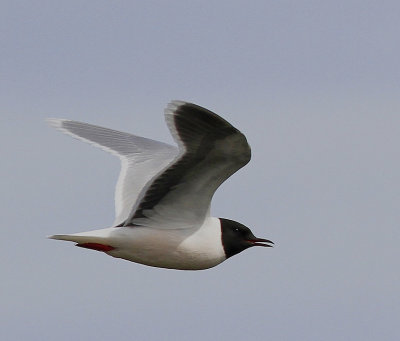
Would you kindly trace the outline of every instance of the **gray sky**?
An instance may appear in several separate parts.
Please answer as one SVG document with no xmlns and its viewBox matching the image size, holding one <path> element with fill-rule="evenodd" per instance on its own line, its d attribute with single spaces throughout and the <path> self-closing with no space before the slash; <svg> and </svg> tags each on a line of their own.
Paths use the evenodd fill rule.
<svg viewBox="0 0 400 341">
<path fill-rule="evenodd" d="M 215 340 L 399 340 L 400 289 L 400 160 L 400 68 L 399 1 L 103 1 L 1 1 L 0 8 L 1 69 L 0 74 L 1 131 L 1 203 L 2 228 L 0 299 L 0 340 L 109 340 L 114 337 L 123 340 Z M 237 220 L 251 227 L 256 235 L 276 242 L 275 249 L 252 248 L 215 268 L 194 273 L 151 268 L 116 259 L 66 243 L 45 239 L 46 235 L 77 232 L 110 226 L 114 218 L 113 193 L 120 162 L 110 155 L 50 129 L 44 122 L 45 117 L 63 117 L 93 123 L 168 142 L 172 141 L 163 119 L 162 110 L 171 99 L 189 100 L 217 112 L 246 134 L 254 152 L 252 162 L 220 187 L 213 202 L 212 214 Z"/>
</svg>

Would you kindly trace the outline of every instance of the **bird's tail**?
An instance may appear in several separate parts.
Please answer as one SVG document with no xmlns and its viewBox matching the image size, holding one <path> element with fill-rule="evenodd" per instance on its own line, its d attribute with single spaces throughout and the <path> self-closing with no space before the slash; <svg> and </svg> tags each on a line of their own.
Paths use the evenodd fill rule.
<svg viewBox="0 0 400 341">
<path fill-rule="evenodd" d="M 112 231 L 112 228 L 105 228 L 107 229 L 95 230 L 86 232 L 71 234 L 66 234 L 54 235 L 47 237 L 50 239 L 61 240 L 75 242 L 77 246 L 106 252 L 114 249 L 110 240 L 110 235 Z"/>
</svg>

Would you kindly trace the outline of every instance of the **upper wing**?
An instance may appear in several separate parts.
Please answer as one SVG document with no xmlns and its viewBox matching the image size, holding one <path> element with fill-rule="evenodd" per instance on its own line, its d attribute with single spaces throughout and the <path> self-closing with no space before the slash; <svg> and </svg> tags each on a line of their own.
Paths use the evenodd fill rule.
<svg viewBox="0 0 400 341">
<path fill-rule="evenodd" d="M 251 150 L 244 135 L 225 120 L 209 110 L 193 104 L 177 101 L 172 101 L 165 110 L 166 123 L 179 147 L 179 152 L 174 161 L 150 180 L 143 189 L 130 215 L 124 225 L 141 225 L 153 227 L 174 228 L 187 228 L 201 225 L 208 213 L 211 201 L 215 191 L 225 180 L 239 169 L 248 163 L 251 157 Z"/>
<path fill-rule="evenodd" d="M 121 161 L 121 170 L 117 184 L 115 194 L 115 204 L 116 216 L 114 224 L 117 225 L 123 223 L 128 217 L 143 187 L 149 181 L 161 170 L 167 166 L 175 158 L 178 153 L 178 149 L 173 146 L 149 139 L 114 130 L 80 122 L 62 119 L 48 119 L 49 124 L 61 131 L 67 134 L 96 146 L 119 157 Z"/>
</svg>

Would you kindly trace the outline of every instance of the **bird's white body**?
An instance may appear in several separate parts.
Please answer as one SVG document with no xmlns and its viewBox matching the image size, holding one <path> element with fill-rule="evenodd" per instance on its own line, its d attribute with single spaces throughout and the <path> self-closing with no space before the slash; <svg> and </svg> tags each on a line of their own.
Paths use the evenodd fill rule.
<svg viewBox="0 0 400 341">
<path fill-rule="evenodd" d="M 214 217 L 207 217 L 202 226 L 195 229 L 174 229 L 152 228 L 139 226 L 135 227 L 121 227 L 117 228 L 113 227 L 68 235 L 60 235 L 52 236 L 51 239 L 65 240 L 75 242 L 79 244 L 90 243 L 96 243 L 104 245 L 112 245 L 114 249 L 105 253 L 111 256 L 150 266 L 186 270 L 199 270 L 214 267 L 222 262 L 227 258 L 221 243 L 221 227 L 219 219 Z"/>
</svg>

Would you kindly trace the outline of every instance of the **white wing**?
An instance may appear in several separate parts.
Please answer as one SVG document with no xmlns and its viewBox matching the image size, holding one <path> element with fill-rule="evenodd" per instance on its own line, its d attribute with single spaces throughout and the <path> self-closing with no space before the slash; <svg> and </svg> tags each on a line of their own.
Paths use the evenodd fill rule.
<svg viewBox="0 0 400 341">
<path fill-rule="evenodd" d="M 163 143 L 149 139 L 114 130 L 80 122 L 62 119 L 47 119 L 50 125 L 67 134 L 98 147 L 119 157 L 121 161 L 121 171 L 118 180 L 115 193 L 115 206 L 116 216 L 114 224 L 117 225 L 125 222 L 132 210 L 139 195 L 146 184 L 157 174 L 174 160 L 179 151 L 176 147 Z"/>
<path fill-rule="evenodd" d="M 173 161 L 156 175 L 146 185 L 140 194 L 133 210 L 124 224 L 125 226 L 140 225 L 161 228 L 188 228 L 201 225 L 209 212 L 209 208 L 214 192 L 227 178 L 249 162 L 251 155 L 250 148 L 244 135 L 225 120 L 208 110 L 193 104 L 177 101 L 171 102 L 165 111 L 166 122 L 179 148 L 179 153 Z"/>
</svg>

